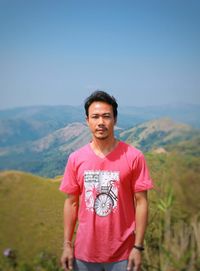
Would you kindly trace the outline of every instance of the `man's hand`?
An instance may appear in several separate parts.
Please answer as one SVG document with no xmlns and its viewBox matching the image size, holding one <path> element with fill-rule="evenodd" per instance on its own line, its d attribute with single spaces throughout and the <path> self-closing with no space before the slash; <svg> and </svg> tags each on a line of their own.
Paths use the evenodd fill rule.
<svg viewBox="0 0 200 271">
<path fill-rule="evenodd" d="M 63 251 L 61 258 L 61 265 L 64 270 L 65 271 L 69 271 L 73 269 L 73 260 L 74 256 L 73 254 L 73 250 L 72 246 L 68 245 L 70 246 L 66 246 Z"/>
<path fill-rule="evenodd" d="M 139 271 L 141 270 L 141 266 L 142 258 L 141 251 L 140 251 L 137 249 L 133 248 L 129 256 L 127 270 L 130 271 Z"/>
</svg>

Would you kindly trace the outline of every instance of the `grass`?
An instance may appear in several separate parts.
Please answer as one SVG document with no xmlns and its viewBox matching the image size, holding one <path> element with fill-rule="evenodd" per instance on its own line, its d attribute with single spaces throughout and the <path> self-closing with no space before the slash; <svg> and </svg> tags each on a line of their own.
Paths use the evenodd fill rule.
<svg viewBox="0 0 200 271">
<path fill-rule="evenodd" d="M 26 173 L 13 171 L 8 171 L 6 172 L 0 172 L 0 241 L 0 249 L 1 257 L 5 248 L 11 248 L 17 250 L 17 256 L 23 261 L 31 262 L 40 251 L 50 251 L 56 255 L 60 256 L 63 237 L 63 224 L 62 220 L 63 214 L 63 206 L 65 195 L 58 190 L 60 181 L 54 181 L 50 179 L 46 179 Z"/>
<path fill-rule="evenodd" d="M 194 266 L 196 259 L 200 252 L 197 248 L 198 238 L 194 236 L 194 228 L 197 236 L 199 236 L 200 222 L 195 220 L 196 215 L 199 214 L 200 206 L 199 200 L 200 188 L 200 161 L 198 157 L 183 155 L 179 155 L 175 153 L 158 154 L 148 153 L 146 156 L 148 165 L 155 185 L 155 189 L 149 193 L 150 207 L 150 214 L 149 225 L 146 237 L 146 251 L 144 255 L 146 265 L 145 270 L 151 270 L 150 264 L 159 270 L 166 271 L 167 269 L 163 267 L 165 262 L 168 258 L 163 253 L 163 249 L 176 260 L 175 253 L 168 246 L 168 241 L 174 242 L 174 246 L 178 248 L 179 240 L 184 234 L 187 225 L 187 240 L 193 240 L 194 246 L 189 243 L 188 250 L 191 255 L 188 261 L 179 248 L 179 261 L 173 264 L 178 266 L 187 267 L 187 262 L 191 261 Z M 61 250 L 63 239 L 63 205 L 66 196 L 58 190 L 61 178 L 61 175 L 54 179 L 48 179 L 22 172 L 12 171 L 1 171 L 0 176 L 0 265 L 3 258 L 3 253 L 4 249 L 9 248 L 16 250 L 18 261 L 31 264 L 40 252 L 46 251 L 55 255 L 59 258 L 61 254 Z M 198 270 L 199 264 L 197 268 L 190 268 L 189 271 Z M 178 268 L 173 270 L 186 270 Z"/>
</svg>

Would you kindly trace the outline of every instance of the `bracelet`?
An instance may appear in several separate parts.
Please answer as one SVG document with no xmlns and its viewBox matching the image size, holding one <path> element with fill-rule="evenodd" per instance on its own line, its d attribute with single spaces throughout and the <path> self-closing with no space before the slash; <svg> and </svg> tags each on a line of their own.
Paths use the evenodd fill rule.
<svg viewBox="0 0 200 271">
<path fill-rule="evenodd" d="M 74 246 L 72 245 L 72 241 L 66 240 L 64 240 L 63 244 L 63 248 L 64 248 L 68 245 L 70 245 L 70 247 Z"/>
<path fill-rule="evenodd" d="M 138 249 L 136 250 L 143 251 L 144 249 L 144 247 L 142 246 L 134 245 L 133 248 Z"/>
</svg>

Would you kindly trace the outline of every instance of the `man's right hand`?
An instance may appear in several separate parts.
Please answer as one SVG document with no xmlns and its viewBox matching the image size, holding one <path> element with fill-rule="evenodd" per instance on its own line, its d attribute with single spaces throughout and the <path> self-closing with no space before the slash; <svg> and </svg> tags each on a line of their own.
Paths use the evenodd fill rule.
<svg viewBox="0 0 200 271">
<path fill-rule="evenodd" d="M 70 245 L 66 247 L 65 246 L 61 257 L 61 265 L 64 270 L 65 271 L 71 271 L 73 268 L 73 261 L 74 257 L 73 253 L 73 249 Z"/>
</svg>

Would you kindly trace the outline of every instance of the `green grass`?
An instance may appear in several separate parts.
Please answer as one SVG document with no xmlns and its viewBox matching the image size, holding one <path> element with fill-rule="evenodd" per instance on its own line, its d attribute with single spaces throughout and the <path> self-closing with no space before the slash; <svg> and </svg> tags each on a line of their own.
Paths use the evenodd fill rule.
<svg viewBox="0 0 200 271">
<path fill-rule="evenodd" d="M 40 251 L 49 251 L 60 257 L 63 237 L 63 224 L 62 220 L 63 214 L 63 206 L 65 195 L 58 190 L 59 184 L 58 180 L 45 179 L 40 177 L 25 173 L 13 171 L 9 171 L 5 172 L 0 172 L 0 239 L 0 249 L 1 257 L 5 248 L 11 248 L 16 250 L 18 258 L 23 261 L 31 262 Z"/>
<path fill-rule="evenodd" d="M 175 197 L 174 208 L 177 212 L 177 210 L 185 216 L 191 217 L 199 212 L 200 208 L 199 194 L 200 196 L 200 161 L 199 157 L 192 156 L 186 155 L 182 155 L 175 153 L 161 154 L 157 154 L 148 153 L 146 156 L 151 175 L 154 181 L 155 189 L 150 195 L 154 202 L 155 201 L 163 197 L 169 186 L 172 189 Z"/>
<path fill-rule="evenodd" d="M 31 264 L 40 252 L 48 252 L 60 258 L 63 239 L 63 206 L 66 196 L 58 190 L 61 177 L 54 179 L 47 179 L 22 172 L 12 171 L 2 171 L 0 174 L 0 267 L 3 260 L 2 254 L 5 248 L 11 248 L 16 250 L 18 261 Z M 149 257 L 146 256 L 148 249 L 145 251 L 146 270 L 152 270 L 147 268 L 148 264 L 148 257 L 155 266 L 159 266 L 159 257 L 163 257 L 159 247 L 158 241 L 163 243 L 163 248 L 167 247 L 161 237 L 165 235 L 165 229 L 161 224 L 168 223 L 167 216 L 170 220 L 172 233 L 177 226 L 180 233 L 184 230 L 180 224 L 182 220 L 190 227 L 191 223 L 199 212 L 200 208 L 199 196 L 200 192 L 200 162 L 199 157 L 178 154 L 174 153 L 159 154 L 147 153 L 146 157 L 149 169 L 155 185 L 155 189 L 149 193 L 150 207 L 150 212 L 149 225 L 146 236 L 147 246 L 149 249 Z M 164 207 L 167 202 L 171 202 L 170 208 Z M 166 208 L 165 213 L 160 211 L 161 207 Z M 190 252 L 198 253 L 194 247 Z M 173 201 L 169 201 L 171 197 L 171 192 L 173 196 Z M 199 222 L 195 225 L 199 227 Z M 186 264 L 181 262 L 179 264 Z"/>
</svg>

